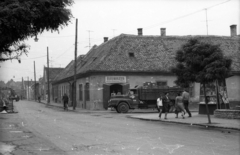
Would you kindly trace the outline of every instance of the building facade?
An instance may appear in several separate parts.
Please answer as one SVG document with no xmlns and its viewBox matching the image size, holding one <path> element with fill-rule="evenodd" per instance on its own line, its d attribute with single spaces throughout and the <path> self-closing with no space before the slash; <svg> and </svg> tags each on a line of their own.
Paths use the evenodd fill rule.
<svg viewBox="0 0 240 155">
<path fill-rule="evenodd" d="M 138 85 L 142 85 L 146 82 L 153 82 L 159 85 L 175 86 L 176 76 L 171 72 L 171 68 L 176 65 L 175 56 L 177 50 L 191 38 L 196 38 L 203 42 L 208 42 L 214 44 L 219 44 L 225 55 L 233 60 L 232 71 L 232 76 L 226 79 L 227 87 L 230 101 L 240 102 L 240 95 L 236 95 L 240 93 L 240 68 L 238 67 L 236 62 L 240 62 L 239 57 L 233 56 L 239 53 L 239 35 L 228 36 L 166 36 L 166 29 L 161 29 L 160 36 L 143 36 L 142 29 L 138 29 L 138 35 L 132 35 L 122 34 L 110 40 L 104 39 L 104 42 L 98 46 L 95 45 L 85 56 L 78 57 L 77 64 L 77 82 L 75 87 L 73 84 L 73 61 L 65 68 L 63 72 L 59 74 L 53 83 L 53 85 L 56 90 L 55 96 L 59 99 L 66 91 L 72 99 L 76 97 L 77 103 L 76 101 L 77 106 L 86 109 L 107 109 L 107 102 L 112 92 L 124 94 L 127 93 L 129 88 L 133 88 Z M 192 102 L 198 102 L 200 95 L 200 83 L 196 83 L 192 85 L 190 93 Z M 72 96 L 75 94 L 76 90 L 76 96 Z"/>
</svg>

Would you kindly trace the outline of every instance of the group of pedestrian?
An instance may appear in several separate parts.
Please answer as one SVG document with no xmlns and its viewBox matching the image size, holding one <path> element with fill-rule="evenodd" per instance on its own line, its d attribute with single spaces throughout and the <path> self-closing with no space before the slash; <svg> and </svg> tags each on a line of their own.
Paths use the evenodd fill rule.
<svg viewBox="0 0 240 155">
<path fill-rule="evenodd" d="M 178 118 L 178 114 L 181 113 L 183 120 L 184 118 L 186 112 L 187 112 L 190 118 L 192 116 L 191 113 L 188 108 L 189 102 L 189 98 L 190 98 L 189 94 L 185 89 L 182 93 L 178 93 L 175 99 L 175 105 L 174 103 L 170 101 L 169 96 L 169 92 L 166 92 L 164 96 L 162 97 L 160 96 L 157 100 L 157 104 L 159 111 L 159 118 L 161 119 L 162 112 L 163 113 L 165 113 L 165 115 L 164 119 L 167 119 L 167 115 L 169 111 L 172 112 L 174 108 L 175 110 L 176 118 Z"/>
</svg>

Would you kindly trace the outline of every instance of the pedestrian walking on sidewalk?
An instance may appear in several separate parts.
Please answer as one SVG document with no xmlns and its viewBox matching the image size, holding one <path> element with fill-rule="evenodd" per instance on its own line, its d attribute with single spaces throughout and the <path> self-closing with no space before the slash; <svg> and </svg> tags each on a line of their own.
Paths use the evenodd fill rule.
<svg viewBox="0 0 240 155">
<path fill-rule="evenodd" d="M 176 117 L 177 119 L 178 117 L 178 113 L 181 112 L 182 113 L 182 117 L 184 120 L 185 111 L 183 102 L 182 97 L 180 93 L 178 93 L 175 99 L 175 105 L 176 111 L 175 109 Z"/>
<path fill-rule="evenodd" d="M 159 117 L 161 120 L 161 116 L 163 108 L 162 97 L 160 95 L 159 98 L 157 100 L 157 107 L 159 111 Z"/>
<path fill-rule="evenodd" d="M 163 119 L 167 119 L 167 116 L 169 108 L 168 108 L 170 103 L 169 96 L 168 98 L 169 93 L 167 92 L 166 92 L 164 97 L 162 98 L 163 108 L 163 112 L 165 112 L 165 118 Z"/>
<path fill-rule="evenodd" d="M 64 110 L 68 110 L 68 101 L 69 99 L 66 93 L 65 93 L 62 98 L 63 102 Z"/>
<path fill-rule="evenodd" d="M 190 118 L 191 116 L 192 118 L 191 111 L 190 113 L 188 106 L 189 106 L 189 102 L 190 96 L 189 94 L 185 89 L 182 94 L 182 96 L 184 107 Z"/>
</svg>

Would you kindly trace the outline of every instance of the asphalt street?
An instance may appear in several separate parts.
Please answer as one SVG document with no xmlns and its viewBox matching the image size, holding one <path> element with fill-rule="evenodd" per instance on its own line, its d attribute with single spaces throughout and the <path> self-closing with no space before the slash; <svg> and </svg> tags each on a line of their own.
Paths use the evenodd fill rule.
<svg viewBox="0 0 240 155">
<path fill-rule="evenodd" d="M 240 133 L 237 131 L 226 131 L 218 129 L 214 130 L 200 127 L 191 127 L 179 124 L 169 124 L 165 122 L 151 121 L 147 121 L 129 118 L 128 115 L 135 115 L 134 113 L 128 114 L 119 114 L 111 111 L 103 112 L 89 112 L 79 113 L 71 111 L 64 111 L 59 108 L 46 106 L 36 102 L 26 101 L 14 102 L 15 108 L 19 113 L 9 114 L 0 114 L 1 125 L 0 146 L 0 153 L 6 155 L 33 155 L 51 155 L 110 155 L 162 155 L 170 154 L 175 155 L 237 155 L 240 153 L 239 142 Z"/>
</svg>

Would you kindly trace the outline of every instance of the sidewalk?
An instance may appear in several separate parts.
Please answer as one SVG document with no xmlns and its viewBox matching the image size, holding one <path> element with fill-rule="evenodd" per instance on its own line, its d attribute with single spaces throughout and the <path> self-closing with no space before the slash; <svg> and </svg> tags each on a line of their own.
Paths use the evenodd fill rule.
<svg viewBox="0 0 240 155">
<path fill-rule="evenodd" d="M 239 130 L 240 132 L 240 120 L 238 119 L 227 119 L 217 118 L 212 115 L 210 115 L 211 120 L 211 124 L 208 124 L 208 119 L 207 115 L 201 115 L 197 113 L 199 112 L 192 112 L 192 116 L 190 119 L 186 113 L 185 117 L 186 115 L 185 119 L 181 119 L 183 118 L 179 115 L 179 117 L 177 118 L 175 118 L 175 114 L 171 113 L 170 112 L 167 116 L 167 120 L 164 119 L 164 114 L 163 114 L 161 119 L 159 119 L 158 114 L 159 113 L 152 114 L 148 114 L 132 115 L 131 118 L 135 118 L 144 120 L 159 121 L 171 123 L 185 124 L 188 125 L 202 126 L 206 128 L 221 128 L 226 129 Z"/>
<path fill-rule="evenodd" d="M 236 130 L 240 131 L 240 120 L 238 119 L 227 119 L 217 118 L 212 115 L 210 115 L 211 119 L 211 124 L 208 124 L 208 120 L 207 115 L 201 115 L 197 113 L 199 112 L 192 112 L 192 116 L 190 119 L 186 113 L 185 118 L 186 119 L 182 119 L 181 114 L 179 114 L 179 118 L 175 118 L 175 114 L 173 113 L 169 113 L 167 117 L 169 119 L 165 120 L 164 118 L 164 114 L 162 114 L 162 119 L 159 119 L 158 115 L 159 114 L 154 111 L 150 110 L 152 109 L 143 110 L 135 109 L 137 110 L 132 110 L 128 113 L 128 117 L 137 119 L 153 121 L 157 121 L 161 122 L 172 123 L 184 124 L 192 126 L 201 126 L 207 128 L 214 128 L 229 129 Z M 116 113 L 116 111 L 104 110 L 88 110 L 80 108 L 76 108 L 74 111 L 77 112 L 83 112 L 90 113 L 97 112 Z M 47 105 L 46 102 L 42 101 L 42 104 L 44 104 L 47 106 L 52 106 L 56 107 L 63 108 L 63 105 L 59 103 L 50 103 L 50 105 Z M 69 111 L 73 111 L 73 109 L 73 107 L 69 107 Z"/>
</svg>

